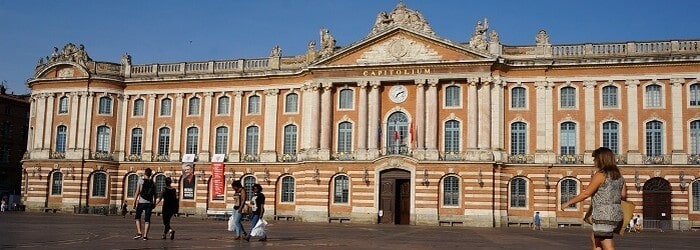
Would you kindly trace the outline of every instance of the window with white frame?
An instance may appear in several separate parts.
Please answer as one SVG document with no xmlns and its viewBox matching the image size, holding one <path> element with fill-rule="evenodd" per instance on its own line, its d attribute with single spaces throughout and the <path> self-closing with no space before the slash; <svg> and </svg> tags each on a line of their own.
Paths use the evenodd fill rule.
<svg viewBox="0 0 700 250">
<path fill-rule="evenodd" d="M 285 154 L 296 155 L 297 147 L 297 126 L 289 124 L 291 125 L 285 125 L 284 129 L 283 154 Z"/>
<path fill-rule="evenodd" d="M 294 188 L 295 183 L 294 178 L 291 176 L 286 176 L 282 178 L 281 197 L 281 202 L 294 202 L 295 186 Z"/>
<path fill-rule="evenodd" d="M 511 132 L 510 141 L 511 141 L 510 145 L 511 149 L 510 151 L 511 155 L 515 155 L 526 154 L 526 133 L 527 127 L 524 122 L 515 122 L 511 124 Z"/>
<path fill-rule="evenodd" d="M 254 156 L 258 156 L 259 127 L 255 126 L 250 126 L 246 128 L 246 137 L 245 154 Z"/>
<path fill-rule="evenodd" d="M 338 126 L 338 139 L 337 152 L 341 152 L 348 153 L 352 152 L 352 135 L 353 131 L 352 124 L 349 122 L 341 122 Z"/>
<path fill-rule="evenodd" d="M 606 86 L 602 88 L 602 106 L 605 108 L 613 108 L 618 107 L 618 88 L 615 86 Z"/>
<path fill-rule="evenodd" d="M 223 96 L 218 99 L 217 112 L 217 114 L 221 115 L 224 114 L 228 114 L 229 112 L 229 106 L 230 98 L 226 96 Z"/>
<path fill-rule="evenodd" d="M 700 106 L 700 83 L 693 83 L 695 84 L 691 84 L 689 88 L 689 102 L 690 106 L 694 106 L 695 107 Z"/>
<path fill-rule="evenodd" d="M 189 99 L 188 111 L 188 115 L 199 115 L 200 109 L 200 99 L 197 97 L 193 97 Z"/>
<path fill-rule="evenodd" d="M 511 108 L 525 108 L 526 106 L 526 89 L 523 87 L 515 87 L 511 89 Z"/>
<path fill-rule="evenodd" d="M 570 200 L 575 197 L 578 193 L 578 182 L 572 179 L 565 179 L 561 181 L 560 190 L 560 204 L 562 204 Z M 571 205 L 566 208 L 575 208 L 578 206 L 575 204 L 571 204 Z"/>
<path fill-rule="evenodd" d="M 61 172 L 55 171 L 57 172 L 52 173 L 52 177 L 51 184 L 52 182 L 51 189 L 51 195 L 61 195 L 62 193 L 62 189 L 63 175 Z"/>
<path fill-rule="evenodd" d="M 294 93 L 289 93 L 285 98 L 285 113 L 294 113 L 298 112 L 298 94 Z"/>
<path fill-rule="evenodd" d="M 646 152 L 647 156 L 658 156 L 663 154 L 662 150 L 663 140 L 662 136 L 663 130 L 662 123 L 659 121 L 651 121 L 646 123 L 646 132 L 645 130 L 646 138 Z"/>
<path fill-rule="evenodd" d="M 96 152 L 104 153 L 108 153 L 110 148 L 110 128 L 106 126 L 99 126 L 97 129 L 97 135 Z"/>
<path fill-rule="evenodd" d="M 619 154 L 619 137 L 620 133 L 619 128 L 619 123 L 612 121 L 608 121 L 603 123 L 602 134 L 602 146 L 611 149 L 615 154 Z"/>
<path fill-rule="evenodd" d="M 166 127 L 164 127 L 159 129 L 158 153 L 158 155 L 167 155 L 169 154 L 170 136 L 170 129 Z"/>
<path fill-rule="evenodd" d="M 573 122 L 565 122 L 560 125 L 560 154 L 565 155 L 571 155 L 576 154 L 576 124 Z"/>
<path fill-rule="evenodd" d="M 198 152 L 198 128 L 196 127 L 191 127 L 187 129 L 186 154 L 197 154 Z"/>
<path fill-rule="evenodd" d="M 445 106 L 448 107 L 459 107 L 461 104 L 461 92 L 461 88 L 458 86 L 447 86 L 445 90 Z"/>
<path fill-rule="evenodd" d="M 133 155 L 141 155 L 142 150 L 142 146 L 143 130 L 140 128 L 134 128 L 133 130 L 132 128 L 131 144 L 131 148 L 130 153 Z"/>
<path fill-rule="evenodd" d="M 576 88 L 567 86 L 560 89 L 560 96 L 561 94 L 560 101 L 561 99 L 560 107 L 563 108 L 575 108 L 576 104 Z"/>
<path fill-rule="evenodd" d="M 459 179 L 455 176 L 446 176 L 443 182 L 443 206 L 459 206 Z"/>
<path fill-rule="evenodd" d="M 252 187 L 255 183 L 256 185 L 256 178 L 252 176 L 245 176 L 247 177 L 243 178 L 243 185 L 246 192 L 247 201 L 251 200 L 253 196 L 253 192 Z"/>
<path fill-rule="evenodd" d="M 228 128 L 223 126 L 219 126 L 221 127 L 216 128 L 215 152 L 215 154 L 226 154 L 227 152 L 228 136 Z"/>
<path fill-rule="evenodd" d="M 111 114 L 112 107 L 112 100 L 110 97 L 104 96 L 99 99 L 98 115 L 99 114 Z"/>
<path fill-rule="evenodd" d="M 129 174 L 127 178 L 126 197 L 130 198 L 134 198 L 136 192 L 137 186 L 139 179 L 138 175 L 134 173 L 130 174 Z"/>
<path fill-rule="evenodd" d="M 145 104 L 144 100 L 139 98 L 134 101 L 134 104 L 132 112 L 132 116 L 143 116 L 144 114 L 144 104 Z"/>
<path fill-rule="evenodd" d="M 58 113 L 60 114 L 64 114 L 68 113 L 68 103 L 69 99 L 67 96 L 63 96 L 59 98 Z"/>
<path fill-rule="evenodd" d="M 450 120 L 445 122 L 444 149 L 444 153 L 455 153 L 460 152 L 460 122 L 456 120 Z"/>
<path fill-rule="evenodd" d="M 169 116 L 171 115 L 172 99 L 168 98 L 165 98 L 161 100 L 160 113 L 161 116 Z"/>
<path fill-rule="evenodd" d="M 339 109 L 352 109 L 353 107 L 353 90 L 351 89 L 341 89 L 339 95 Z"/>
<path fill-rule="evenodd" d="M 700 180 L 696 180 L 691 183 L 692 192 L 692 201 L 693 205 L 692 210 L 694 212 L 700 212 Z"/>
<path fill-rule="evenodd" d="M 57 127 L 56 136 L 56 146 L 55 151 L 61 153 L 65 153 L 66 148 L 67 132 L 67 127 L 64 125 L 60 125 Z"/>
<path fill-rule="evenodd" d="M 510 187 L 510 207 L 517 208 L 525 208 L 527 205 L 527 182 L 524 178 L 520 177 L 516 177 L 511 180 Z"/>
<path fill-rule="evenodd" d="M 660 85 L 653 84 L 645 87 L 645 91 L 646 107 L 660 107 L 662 106 L 662 102 L 661 87 Z"/>
<path fill-rule="evenodd" d="M 256 95 L 255 95 L 248 97 L 248 104 L 247 113 L 250 114 L 259 114 L 260 112 L 260 96 Z"/>
<path fill-rule="evenodd" d="M 690 154 L 693 155 L 700 155 L 700 120 L 695 120 L 690 123 L 690 144 L 691 142 L 690 149 Z"/>
<path fill-rule="evenodd" d="M 334 203 L 339 204 L 347 204 L 349 201 L 349 180 L 347 175 L 339 175 L 334 178 Z"/>
<path fill-rule="evenodd" d="M 107 175 L 103 172 L 97 172 L 93 174 L 92 179 L 92 196 L 95 197 L 106 197 Z"/>
</svg>

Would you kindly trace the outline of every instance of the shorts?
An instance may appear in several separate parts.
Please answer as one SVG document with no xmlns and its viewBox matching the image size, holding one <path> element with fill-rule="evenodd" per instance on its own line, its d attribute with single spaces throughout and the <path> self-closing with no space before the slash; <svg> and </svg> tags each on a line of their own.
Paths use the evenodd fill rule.
<svg viewBox="0 0 700 250">
<path fill-rule="evenodd" d="M 152 210 L 153 208 L 151 203 L 138 203 L 136 209 L 135 216 L 135 220 L 140 220 L 141 218 L 141 213 L 145 211 L 145 215 L 144 219 L 145 223 L 150 223 L 151 216 Z"/>
</svg>

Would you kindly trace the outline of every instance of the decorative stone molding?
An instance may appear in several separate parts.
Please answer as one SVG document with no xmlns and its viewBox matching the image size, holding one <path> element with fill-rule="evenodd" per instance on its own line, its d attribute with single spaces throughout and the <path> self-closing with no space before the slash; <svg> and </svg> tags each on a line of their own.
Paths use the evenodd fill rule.
<svg viewBox="0 0 700 250">
<path fill-rule="evenodd" d="M 401 62 L 424 61 L 430 61 L 441 60 L 442 56 L 436 51 L 425 44 L 419 41 L 414 40 L 406 36 L 400 35 L 391 38 L 372 47 L 368 50 L 364 52 L 360 58 L 355 61 L 358 63 L 380 63 Z"/>
<path fill-rule="evenodd" d="M 427 21 L 420 12 L 408 9 L 403 2 L 399 2 L 393 11 L 387 13 L 383 11 L 379 13 L 372 29 L 368 36 L 372 36 L 386 30 L 399 26 L 419 32 L 434 35 L 435 34 Z"/>
</svg>

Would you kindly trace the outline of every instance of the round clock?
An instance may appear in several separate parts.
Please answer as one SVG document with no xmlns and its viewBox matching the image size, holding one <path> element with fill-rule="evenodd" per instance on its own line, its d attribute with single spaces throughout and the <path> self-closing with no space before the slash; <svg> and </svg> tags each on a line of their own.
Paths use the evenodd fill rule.
<svg viewBox="0 0 700 250">
<path fill-rule="evenodd" d="M 396 85 L 392 87 L 391 88 L 389 92 L 389 97 L 393 102 L 397 103 L 401 103 L 405 101 L 407 99 L 408 95 L 408 91 L 406 87 L 402 85 Z"/>
</svg>

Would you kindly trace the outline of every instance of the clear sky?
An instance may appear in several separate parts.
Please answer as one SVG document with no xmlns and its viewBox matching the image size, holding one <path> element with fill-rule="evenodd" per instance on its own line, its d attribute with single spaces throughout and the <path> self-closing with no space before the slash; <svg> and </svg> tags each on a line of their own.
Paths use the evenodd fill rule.
<svg viewBox="0 0 700 250">
<path fill-rule="evenodd" d="M 128 0 L 66 0 L 56 1 L 34 0 L 0 0 L 0 81 L 6 81 L 9 90 L 17 94 L 29 93 L 24 83 L 32 75 L 39 58 L 49 56 L 54 47 L 62 48 L 66 43 L 83 44 L 92 60 L 118 62 L 122 54 L 129 53 L 134 64 L 162 63 L 268 57 L 271 47 L 280 45 L 283 56 L 303 54 L 310 40 L 319 40 L 319 28 L 328 28 L 339 46 L 346 46 L 365 37 L 371 29 L 379 12 L 393 10 L 399 0 L 212 0 L 170 0 L 164 1 Z M 546 29 L 552 44 L 640 41 L 684 39 L 700 39 L 700 19 L 697 14 L 700 9 L 700 0 L 597 0 L 577 1 L 515 0 L 511 1 L 431 0 L 404 0 L 407 7 L 421 12 L 438 36 L 457 42 L 468 42 L 477 21 L 487 17 L 491 29 L 498 31 L 503 45 L 534 45 L 534 37 L 539 29 Z"/>
</svg>

